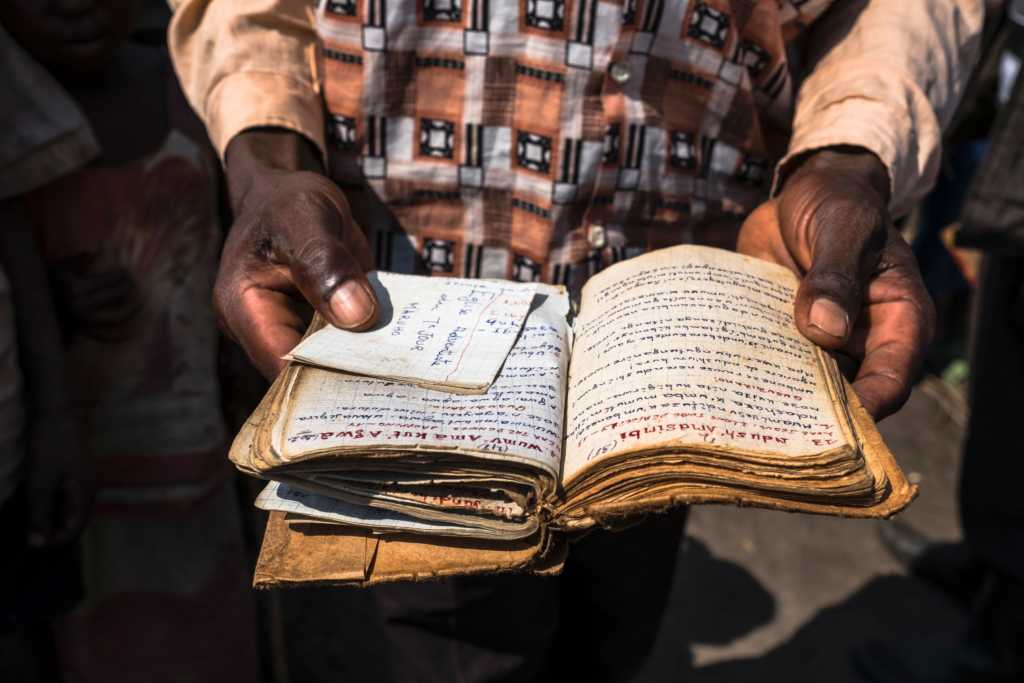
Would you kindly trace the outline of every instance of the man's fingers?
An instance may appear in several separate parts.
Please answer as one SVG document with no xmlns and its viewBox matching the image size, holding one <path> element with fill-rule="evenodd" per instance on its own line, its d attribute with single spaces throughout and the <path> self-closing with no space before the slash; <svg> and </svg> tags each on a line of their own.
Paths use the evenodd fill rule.
<svg viewBox="0 0 1024 683">
<path fill-rule="evenodd" d="M 863 311 L 859 322 L 844 351 L 863 360 L 852 384 L 868 412 L 877 420 L 893 413 L 904 404 L 918 375 L 934 333 L 935 317 L 934 308 L 914 263 L 914 258 L 908 246 L 893 235 L 882 257 L 882 270 L 869 286 L 867 293 L 868 304 Z"/>
<path fill-rule="evenodd" d="M 873 350 L 865 356 L 852 386 L 865 409 L 876 421 L 894 413 L 901 408 L 908 398 L 919 366 L 917 350 L 907 343 L 890 342 Z"/>
</svg>

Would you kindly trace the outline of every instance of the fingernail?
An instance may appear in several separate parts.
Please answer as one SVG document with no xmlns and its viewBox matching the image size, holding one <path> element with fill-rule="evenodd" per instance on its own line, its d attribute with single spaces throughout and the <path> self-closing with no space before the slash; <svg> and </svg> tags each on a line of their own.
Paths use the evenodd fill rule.
<svg viewBox="0 0 1024 683">
<path fill-rule="evenodd" d="M 375 306 L 374 302 L 370 295 L 360 283 L 354 280 L 349 280 L 340 285 L 331 297 L 330 302 L 331 309 L 338 322 L 345 328 L 355 328 L 364 324 L 373 314 Z"/>
<path fill-rule="evenodd" d="M 849 319 L 845 310 L 832 300 L 825 298 L 820 298 L 814 301 L 810 310 L 809 320 L 810 324 L 827 334 L 838 339 L 843 339 L 847 336 L 849 328 Z"/>
<path fill-rule="evenodd" d="M 44 536 L 37 532 L 30 532 L 27 537 L 27 544 L 32 547 L 38 548 L 43 546 L 46 544 L 46 540 Z"/>
</svg>

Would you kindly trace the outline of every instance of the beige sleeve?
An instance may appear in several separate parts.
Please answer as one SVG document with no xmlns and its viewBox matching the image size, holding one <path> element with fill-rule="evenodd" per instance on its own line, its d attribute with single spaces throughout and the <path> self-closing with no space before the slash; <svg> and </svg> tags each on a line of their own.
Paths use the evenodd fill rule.
<svg viewBox="0 0 1024 683">
<path fill-rule="evenodd" d="M 168 34 L 168 42 L 177 75 L 192 106 L 206 124 L 211 140 L 222 157 L 230 140 L 244 129 L 263 126 L 283 127 L 303 134 L 324 151 L 324 117 L 317 66 L 313 3 L 308 0 L 169 0 L 174 13 Z"/>
<path fill-rule="evenodd" d="M 983 0 L 845 0 L 837 3 L 813 25 L 809 41 L 812 68 L 799 89 L 790 147 L 779 168 L 801 153 L 828 146 L 851 145 L 865 148 L 877 155 L 889 170 L 892 194 L 890 207 L 895 216 L 905 212 L 932 186 L 939 168 L 943 127 L 950 121 L 978 55 L 984 12 Z"/>
</svg>

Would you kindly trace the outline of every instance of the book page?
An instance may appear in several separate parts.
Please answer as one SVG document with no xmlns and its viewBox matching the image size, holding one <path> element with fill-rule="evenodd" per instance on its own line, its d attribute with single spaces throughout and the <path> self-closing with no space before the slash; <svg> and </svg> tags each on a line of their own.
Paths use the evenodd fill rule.
<svg viewBox="0 0 1024 683">
<path fill-rule="evenodd" d="M 377 327 L 367 332 L 350 332 L 327 325 L 299 343 L 287 357 L 304 363 L 368 376 L 403 380 L 434 387 L 483 392 L 495 379 L 523 325 L 536 291 L 535 283 L 527 283 L 404 275 L 376 271 L 367 276 L 380 304 L 381 318 Z"/>
<path fill-rule="evenodd" d="M 582 292 L 581 312 L 574 326 L 575 340 L 570 370 L 566 454 L 563 481 L 567 481 L 588 465 L 623 452 L 666 444 L 791 456 L 820 453 L 842 446 L 846 440 L 813 344 L 799 334 L 792 320 L 792 305 L 797 284 L 795 276 L 779 266 L 717 249 L 686 246 L 666 249 L 619 263 L 592 278 Z"/>
<path fill-rule="evenodd" d="M 484 395 L 456 394 L 390 381 L 356 376 L 302 366 L 292 382 L 271 438 L 275 449 L 287 462 L 321 451 L 352 449 L 434 452 L 468 451 L 536 466 L 557 477 L 561 461 L 564 412 L 564 389 L 567 376 L 570 332 L 567 321 L 568 297 L 561 288 L 540 286 L 537 307 L 531 311 L 495 382 Z"/>
</svg>

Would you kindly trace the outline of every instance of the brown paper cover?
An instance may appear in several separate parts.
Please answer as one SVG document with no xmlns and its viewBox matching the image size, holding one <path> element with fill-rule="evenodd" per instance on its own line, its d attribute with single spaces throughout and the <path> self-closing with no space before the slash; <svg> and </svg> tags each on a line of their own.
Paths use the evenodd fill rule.
<svg viewBox="0 0 1024 683">
<path fill-rule="evenodd" d="M 254 587 L 271 588 L 304 585 L 350 585 L 367 586 L 382 582 L 406 580 L 419 581 L 459 575 L 521 571 L 543 574 L 559 573 L 566 556 L 567 544 L 563 538 L 540 533 L 527 540 L 497 543 L 470 539 L 434 538 L 403 534 L 380 537 L 362 529 L 332 525 L 289 522 L 282 512 L 271 512 L 255 571 Z"/>
</svg>

